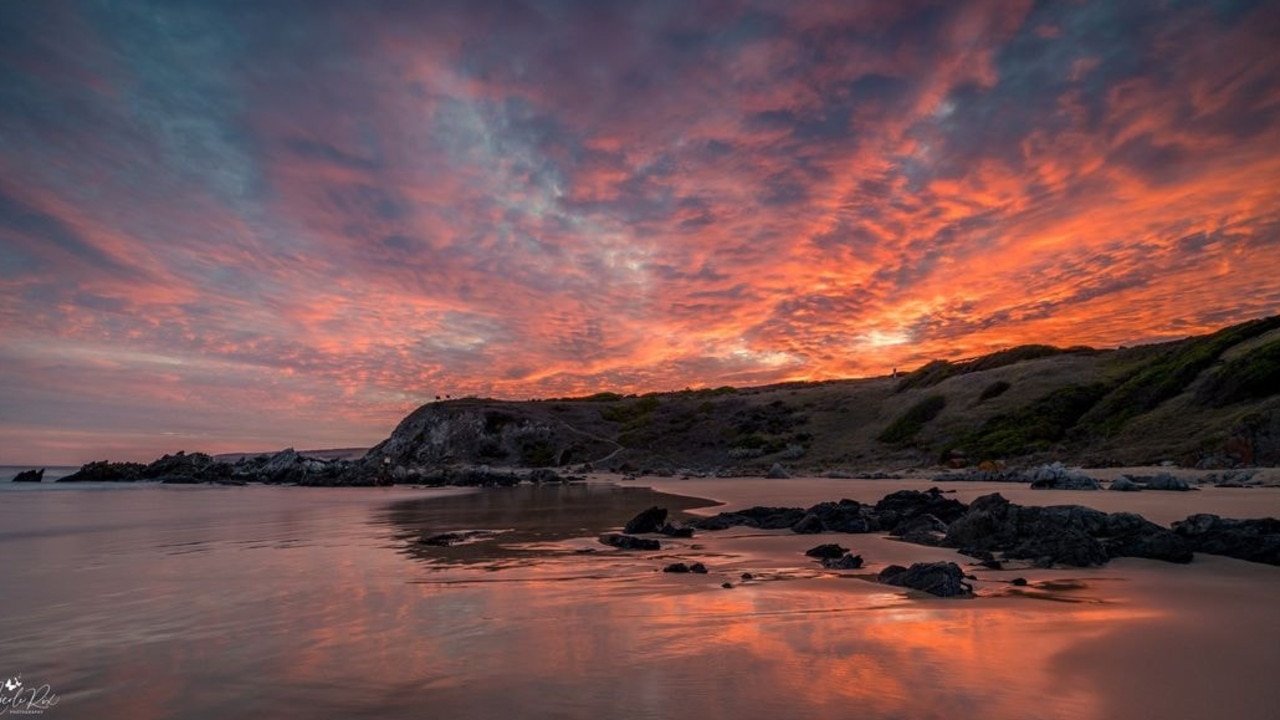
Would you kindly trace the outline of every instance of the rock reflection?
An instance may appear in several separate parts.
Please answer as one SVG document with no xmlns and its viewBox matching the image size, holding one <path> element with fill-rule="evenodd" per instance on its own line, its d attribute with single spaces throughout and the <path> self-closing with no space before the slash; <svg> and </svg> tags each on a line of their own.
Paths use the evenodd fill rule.
<svg viewBox="0 0 1280 720">
<path fill-rule="evenodd" d="M 599 483 L 582 483 L 559 485 L 524 485 L 506 488 L 488 488 L 481 492 L 442 498 L 412 499 L 395 502 L 377 515 L 375 522 L 392 526 L 394 538 L 407 554 L 424 561 L 441 564 L 467 563 L 500 564 L 572 552 L 555 544 L 574 538 L 589 538 L 622 525 L 647 506 L 660 505 L 675 513 L 716 504 L 712 501 L 666 494 L 646 489 Z M 423 544 L 421 540 L 438 534 L 488 530 L 493 535 L 451 545 Z"/>
</svg>

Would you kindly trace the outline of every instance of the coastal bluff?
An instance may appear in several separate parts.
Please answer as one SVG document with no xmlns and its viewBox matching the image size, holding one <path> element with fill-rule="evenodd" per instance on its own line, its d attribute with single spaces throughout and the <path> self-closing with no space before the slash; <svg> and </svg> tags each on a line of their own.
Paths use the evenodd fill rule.
<svg viewBox="0 0 1280 720">
<path fill-rule="evenodd" d="M 1059 461 L 1088 467 L 1169 463 L 1206 469 L 1280 465 L 1280 315 L 1173 342 L 1108 350 L 1028 345 L 960 361 L 939 359 L 903 375 L 867 379 L 787 383 L 751 388 L 719 387 L 630 396 L 606 392 L 584 397 L 518 401 L 471 398 L 428 403 L 407 416 L 384 442 L 370 450 L 366 461 L 411 467 L 459 464 L 525 467 L 588 467 L 609 471 L 764 473 L 776 465 L 803 472 L 870 471 L 887 467 L 998 467 Z"/>
<path fill-rule="evenodd" d="M 1089 468 L 1164 464 L 1216 471 L 1280 465 L 1280 315 L 1173 342 L 1105 350 L 1030 344 L 962 360 L 937 359 L 905 374 L 863 379 L 784 383 L 752 388 L 717 387 L 638 395 L 603 392 L 588 396 L 517 401 L 465 397 L 424 404 L 405 417 L 385 440 L 353 460 L 287 451 L 229 460 L 182 452 L 147 464 L 96 462 L 59 481 L 267 482 L 308 485 L 461 484 L 488 485 L 557 478 L 564 472 L 725 475 L 883 475 L 883 471 L 937 467 L 992 476 L 1054 462 Z"/>
</svg>

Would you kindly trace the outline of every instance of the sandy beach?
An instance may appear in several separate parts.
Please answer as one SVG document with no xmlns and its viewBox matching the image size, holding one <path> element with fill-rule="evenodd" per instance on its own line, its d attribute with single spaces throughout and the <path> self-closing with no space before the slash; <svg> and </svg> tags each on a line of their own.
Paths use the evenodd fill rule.
<svg viewBox="0 0 1280 720">
<path fill-rule="evenodd" d="M 599 476 L 585 483 L 497 488 L 345 488 L 170 486 L 148 483 L 6 487 L 0 562 L 8 581 L 0 645 L 27 682 L 47 683 L 59 697 L 58 716 L 103 718 L 366 717 L 585 718 L 613 715 L 638 718 L 956 718 L 1099 720 L 1139 717 L 1265 719 L 1279 708 L 1280 629 L 1274 621 L 1280 568 L 1202 554 L 1187 566 L 1121 557 L 1102 567 L 986 570 L 950 549 L 908 544 L 882 534 L 798 533 L 737 527 L 662 540 L 657 551 L 624 551 L 602 545 L 597 538 L 653 504 L 670 508 L 678 520 L 754 504 L 805 505 L 846 496 L 870 503 L 897 489 L 929 487 L 928 480 L 736 479 L 637 479 Z M 1276 515 L 1280 489 L 1208 489 L 1185 493 L 1032 491 L 1016 484 L 947 484 L 965 502 L 994 489 L 1021 503 L 1073 503 L 1139 510 L 1163 521 L 1204 510 L 1240 516 Z M 943 599 L 878 583 L 875 574 L 887 564 L 953 560 L 975 575 L 975 597 Z M 803 552 L 819 543 L 840 543 L 866 558 L 860 570 L 828 571 Z M 441 548 L 420 542 L 435 532 L 488 530 L 479 541 Z M 661 572 L 675 562 L 705 563 L 707 574 Z"/>
<path fill-rule="evenodd" d="M 975 572 L 975 599 L 942 600 L 912 592 L 910 601 L 893 611 L 918 618 L 895 627 L 892 637 L 946 669 L 936 681 L 952 681 L 952 674 L 981 673 L 988 684 L 1034 685 L 1059 701 L 1068 696 L 1078 718 L 1268 718 L 1280 711 L 1280 687 L 1273 681 L 1280 666 L 1280 626 L 1276 622 L 1275 599 L 1280 596 L 1280 568 L 1200 553 L 1189 566 L 1122 557 L 1100 568 L 985 570 L 952 550 L 903 543 L 883 535 L 796 535 L 789 532 L 734 528 L 699 534 L 680 555 L 703 560 L 729 578 L 741 572 L 793 580 L 793 594 L 847 592 L 868 605 L 896 605 L 908 594 L 868 582 L 840 582 L 844 575 L 870 580 L 885 565 L 950 559 Z M 1190 492 L 1037 491 L 1018 484 L 960 482 L 939 485 L 964 502 L 995 491 L 1022 505 L 1078 504 L 1110 512 L 1131 511 L 1164 525 L 1198 511 L 1240 518 L 1280 516 L 1280 488 L 1205 488 Z M 892 491 L 933 487 L 929 480 L 855 480 L 799 477 L 787 479 L 641 479 L 633 481 L 664 492 L 719 500 L 724 505 L 691 510 L 702 516 L 756 505 L 803 506 L 844 497 L 870 504 Z M 863 571 L 827 572 L 801 553 L 821 542 L 838 542 L 866 558 Z M 1034 698 L 1026 698 L 1025 717 L 1051 716 L 1048 706 L 1037 711 Z M 1012 587 L 1008 581 L 1017 575 L 1030 581 L 1026 588 Z"/>
</svg>

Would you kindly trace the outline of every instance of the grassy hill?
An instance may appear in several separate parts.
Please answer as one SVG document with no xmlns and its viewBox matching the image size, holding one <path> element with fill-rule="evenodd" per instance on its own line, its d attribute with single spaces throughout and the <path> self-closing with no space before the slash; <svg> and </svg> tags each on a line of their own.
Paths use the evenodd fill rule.
<svg viewBox="0 0 1280 720">
<path fill-rule="evenodd" d="M 805 471 L 864 470 L 929 465 L 945 461 L 974 464 L 984 461 L 1039 462 L 1051 459 L 1093 465 L 1146 463 L 1173 460 L 1187 465 L 1280 464 L 1280 315 L 1173 342 L 1112 350 L 1025 345 L 963 362 L 934 361 L 905 376 L 776 385 L 752 388 L 721 388 L 627 396 L 604 392 L 590 397 L 514 402 L 478 398 L 426 404 L 404 419 L 391 437 L 370 451 L 369 460 L 411 466 L 462 464 L 573 466 L 588 462 L 601 469 L 683 469 L 755 472 L 776 462 Z"/>
</svg>

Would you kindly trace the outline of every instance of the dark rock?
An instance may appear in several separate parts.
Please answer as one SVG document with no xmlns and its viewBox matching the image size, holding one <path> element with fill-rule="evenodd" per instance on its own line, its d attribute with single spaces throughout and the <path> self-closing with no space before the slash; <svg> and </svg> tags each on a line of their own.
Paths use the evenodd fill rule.
<svg viewBox="0 0 1280 720">
<path fill-rule="evenodd" d="M 1014 505 L 997 492 L 976 498 L 964 515 L 949 524 L 944 543 L 948 547 L 966 548 L 966 554 L 996 550 L 1012 544 L 1018 537 L 1017 511 L 1019 506 Z"/>
<path fill-rule="evenodd" d="M 1006 558 L 1031 560 L 1039 567 L 1049 567 L 1058 564 L 1080 567 L 1085 567 L 1105 564 L 1111 557 L 1106 548 L 1101 542 L 1084 531 L 1077 528 L 1060 528 L 1044 534 L 1031 535 L 1016 546 L 1003 552 Z"/>
<path fill-rule="evenodd" d="M 1070 469 L 1059 463 L 1055 463 L 1036 468 L 1028 474 L 1031 480 L 1030 487 L 1034 489 L 1080 490 L 1099 490 L 1101 487 L 1098 481 L 1077 470 Z"/>
<path fill-rule="evenodd" d="M 19 472 L 11 481 L 15 483 L 37 483 L 42 482 L 45 469 L 32 469 Z"/>
<path fill-rule="evenodd" d="M 625 526 L 623 532 L 627 534 L 655 533 L 663 526 L 668 514 L 667 509 L 654 506 L 643 511 L 631 519 Z"/>
<path fill-rule="evenodd" d="M 1144 488 L 1137 483 L 1133 482 L 1128 476 L 1122 476 L 1111 482 L 1109 490 L 1116 491 L 1131 492 L 1140 491 Z"/>
<path fill-rule="evenodd" d="M 744 581 L 748 581 L 753 579 L 753 574 L 746 572 L 741 574 L 740 578 Z"/>
<path fill-rule="evenodd" d="M 876 503 L 874 510 L 882 529 L 893 531 L 900 523 L 922 515 L 931 515 L 945 523 L 949 524 L 963 515 L 968 510 L 964 504 L 952 498 L 944 497 L 944 493 L 935 487 L 926 491 L 904 490 L 889 494 Z"/>
<path fill-rule="evenodd" d="M 942 543 L 947 546 L 989 551 L 1000 550 L 1009 558 L 1081 566 L 1103 564 L 1111 557 L 1098 538 L 1106 533 L 1106 513 L 1078 506 L 1023 507 L 1010 503 L 997 493 L 976 499 L 965 515 L 951 524 Z"/>
<path fill-rule="evenodd" d="M 1225 519 L 1213 514 L 1195 514 L 1182 521 L 1173 523 L 1173 532 L 1188 542 L 1194 551 L 1227 556 L 1250 561 L 1280 566 L 1280 521 L 1274 518 L 1252 519 Z"/>
<path fill-rule="evenodd" d="M 1168 473 L 1160 473 L 1153 476 L 1138 477 L 1132 478 L 1137 482 L 1143 483 L 1146 490 L 1183 491 L 1181 492 L 1189 491 L 1193 489 L 1187 482 L 1176 477 Z"/>
<path fill-rule="evenodd" d="M 660 549 L 660 543 L 656 540 L 644 538 L 640 538 L 628 535 L 616 533 L 609 533 L 599 536 L 598 540 L 603 544 L 625 550 L 656 550 Z"/>
<path fill-rule="evenodd" d="M 935 546 L 940 545 L 946 534 L 948 525 L 931 514 L 921 514 L 899 522 L 889 534 L 898 537 L 904 541 L 924 545 Z"/>
<path fill-rule="evenodd" d="M 739 511 L 720 513 L 711 517 L 695 519 L 688 524 L 701 530 L 720 530 L 736 526 L 745 526 L 766 529 L 789 529 L 805 516 L 805 511 L 799 508 L 785 508 L 757 506 Z"/>
<path fill-rule="evenodd" d="M 56 482 L 127 482 L 141 480 L 146 466 L 140 463 L 124 462 L 95 461 L 86 464 L 73 474 L 59 478 Z"/>
<path fill-rule="evenodd" d="M 1023 587 L 1028 585 L 1028 581 L 1024 578 L 1018 577 L 1013 579 L 1009 582 L 1014 586 Z"/>
<path fill-rule="evenodd" d="M 964 581 L 964 574 L 959 566 L 951 562 L 934 562 L 932 563 L 916 563 L 907 568 L 896 565 L 891 565 L 882 570 L 878 576 L 879 581 L 886 584 L 918 590 L 942 597 L 953 597 L 968 596 L 972 594 L 972 586 Z"/>
<path fill-rule="evenodd" d="M 1004 570 L 1003 561 L 994 559 L 983 560 L 978 563 L 979 565 L 988 569 L 997 570 Z"/>
<path fill-rule="evenodd" d="M 1149 521 L 1135 513 L 1119 512 L 1110 514 L 1107 518 L 1107 538 L 1103 541 L 1111 557 L 1134 557 L 1161 560 L 1178 563 L 1189 563 L 1194 558 L 1190 543 L 1170 530 Z"/>
<path fill-rule="evenodd" d="M 686 574 L 691 572 L 691 568 L 683 562 L 678 562 L 667 565 L 663 569 L 663 573 L 677 573 Z"/>
<path fill-rule="evenodd" d="M 517 474 L 512 472 L 501 472 L 493 470 L 486 466 L 464 468 L 450 475 L 450 484 L 454 485 L 476 487 L 510 487 L 518 485 L 521 481 L 521 477 Z"/>
<path fill-rule="evenodd" d="M 721 584 L 721 587 L 725 589 L 732 589 L 733 587 L 732 583 L 726 581 Z"/>
<path fill-rule="evenodd" d="M 697 574 L 707 574 L 708 570 L 704 564 L 700 562 L 695 562 L 689 566 L 689 572 Z"/>
<path fill-rule="evenodd" d="M 786 470 L 780 463 L 774 463 L 766 475 L 766 478 L 775 479 L 785 479 L 790 478 L 790 474 Z"/>
<path fill-rule="evenodd" d="M 795 533 L 808 534 L 822 532 L 865 533 L 879 531 L 881 527 L 874 508 L 849 499 L 843 499 L 838 502 L 823 502 L 809 508 L 799 522 L 790 527 Z"/>
<path fill-rule="evenodd" d="M 141 473 L 143 479 L 162 480 L 166 478 L 183 477 L 191 478 L 190 482 L 203 482 L 219 477 L 230 475 L 231 466 L 225 463 L 215 462 L 210 455 L 198 452 L 188 454 L 182 451 L 172 455 L 167 454 L 147 465 Z"/>
<path fill-rule="evenodd" d="M 864 561 L 861 555 L 846 554 L 839 558 L 822 558 L 822 566 L 827 569 L 844 570 L 862 569 Z"/>
<path fill-rule="evenodd" d="M 849 549 L 833 543 L 829 543 L 816 546 L 804 552 L 806 556 L 821 559 L 832 559 L 839 558 L 846 554 Z"/>
<path fill-rule="evenodd" d="M 303 466 L 301 456 L 292 448 L 288 448 L 271 456 L 257 473 L 261 482 L 273 484 L 285 484 L 296 483 L 305 477 L 307 468 Z"/>
<path fill-rule="evenodd" d="M 792 532 L 799 534 L 815 534 L 822 533 L 825 529 L 823 522 L 817 515 L 810 513 L 804 516 L 801 520 L 791 527 Z"/>
<path fill-rule="evenodd" d="M 675 526 L 670 523 L 666 523 L 656 531 L 660 534 L 675 538 L 692 538 L 694 535 L 694 528 L 691 526 Z"/>
<path fill-rule="evenodd" d="M 562 476 L 554 470 L 547 468 L 537 468 L 532 470 L 526 475 L 526 479 L 530 482 L 537 484 L 553 484 L 566 482 L 568 479 Z"/>
<path fill-rule="evenodd" d="M 1010 503 L 997 493 L 976 499 L 966 515 L 950 525 L 943 540 L 944 545 L 963 548 L 965 553 L 986 562 L 991 551 L 1002 551 L 1006 559 L 1027 559 L 1042 567 L 1058 564 L 1077 566 L 1100 565 L 1115 557 L 1138 557 L 1185 563 L 1191 560 L 1191 547 L 1168 530 L 1131 513 L 1109 514 L 1078 506 L 1023 507 Z"/>
</svg>

